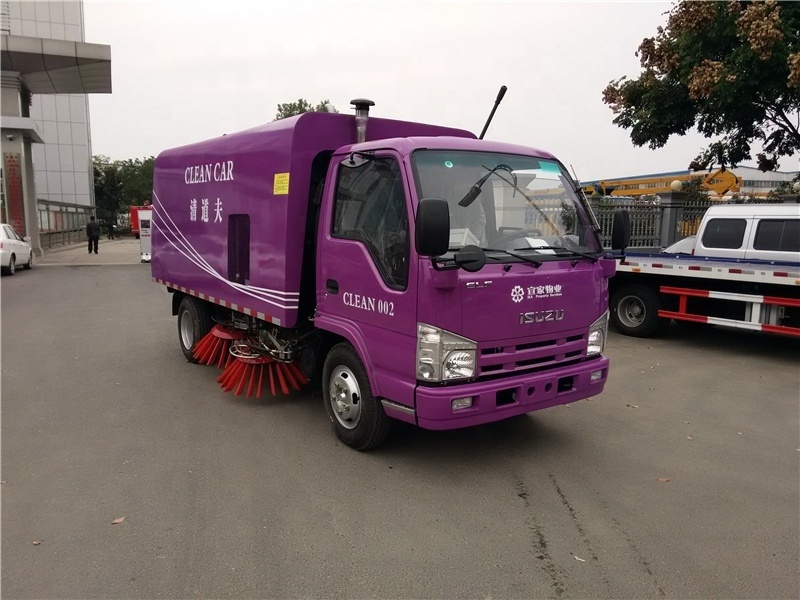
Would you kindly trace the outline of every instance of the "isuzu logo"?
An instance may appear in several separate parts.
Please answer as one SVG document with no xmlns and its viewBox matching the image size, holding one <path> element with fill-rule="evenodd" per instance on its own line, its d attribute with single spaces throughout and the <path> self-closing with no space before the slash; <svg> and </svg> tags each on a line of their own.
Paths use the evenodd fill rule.
<svg viewBox="0 0 800 600">
<path fill-rule="evenodd" d="M 564 318 L 564 309 L 556 309 L 554 310 L 545 310 L 530 312 L 520 313 L 519 318 L 519 324 L 527 324 L 562 321 Z"/>
</svg>

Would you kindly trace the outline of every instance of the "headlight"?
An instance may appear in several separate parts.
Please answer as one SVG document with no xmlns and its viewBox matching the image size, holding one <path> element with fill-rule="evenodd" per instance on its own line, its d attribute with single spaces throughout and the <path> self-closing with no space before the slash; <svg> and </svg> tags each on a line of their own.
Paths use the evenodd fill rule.
<svg viewBox="0 0 800 600">
<path fill-rule="evenodd" d="M 476 343 L 470 340 L 429 325 L 418 323 L 417 361 L 417 379 L 436 382 L 473 377 L 476 369 Z"/>
<path fill-rule="evenodd" d="M 604 350 L 605 341 L 607 336 L 608 318 L 609 314 L 607 310 L 600 318 L 593 323 L 589 329 L 587 356 L 591 356 L 601 354 Z"/>
</svg>

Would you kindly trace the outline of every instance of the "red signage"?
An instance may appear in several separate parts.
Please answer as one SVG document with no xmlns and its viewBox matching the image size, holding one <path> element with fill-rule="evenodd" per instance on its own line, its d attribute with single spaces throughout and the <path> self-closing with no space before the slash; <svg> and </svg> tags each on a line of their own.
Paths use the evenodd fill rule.
<svg viewBox="0 0 800 600">
<path fill-rule="evenodd" d="M 16 153 L 4 153 L 4 159 L 6 186 L 6 217 L 14 229 L 22 236 L 28 235 L 25 228 L 24 205 L 22 179 L 22 174 L 20 160 L 20 154 Z"/>
</svg>

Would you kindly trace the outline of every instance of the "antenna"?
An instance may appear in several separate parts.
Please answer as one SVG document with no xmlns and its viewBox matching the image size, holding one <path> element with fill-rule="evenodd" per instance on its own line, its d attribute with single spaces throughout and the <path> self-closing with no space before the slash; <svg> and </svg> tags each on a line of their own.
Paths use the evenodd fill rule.
<svg viewBox="0 0 800 600">
<path fill-rule="evenodd" d="M 504 85 L 501 86 L 496 99 L 494 105 L 479 137 L 479 139 L 483 139 L 488 127 L 492 120 L 496 110 L 498 106 L 502 100 L 508 88 Z"/>
</svg>

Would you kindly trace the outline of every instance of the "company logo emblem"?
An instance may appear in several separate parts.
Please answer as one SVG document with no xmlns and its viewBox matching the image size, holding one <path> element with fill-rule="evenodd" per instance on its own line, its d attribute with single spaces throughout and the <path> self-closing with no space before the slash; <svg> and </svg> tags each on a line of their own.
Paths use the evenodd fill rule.
<svg viewBox="0 0 800 600">
<path fill-rule="evenodd" d="M 564 309 L 558 309 L 554 310 L 546 310 L 533 312 L 519 313 L 519 323 L 524 325 L 537 323 L 563 321 L 564 317 Z"/>
<path fill-rule="evenodd" d="M 511 289 L 511 298 L 513 302 L 518 303 L 522 301 L 524 297 L 524 289 L 518 285 Z"/>
</svg>

